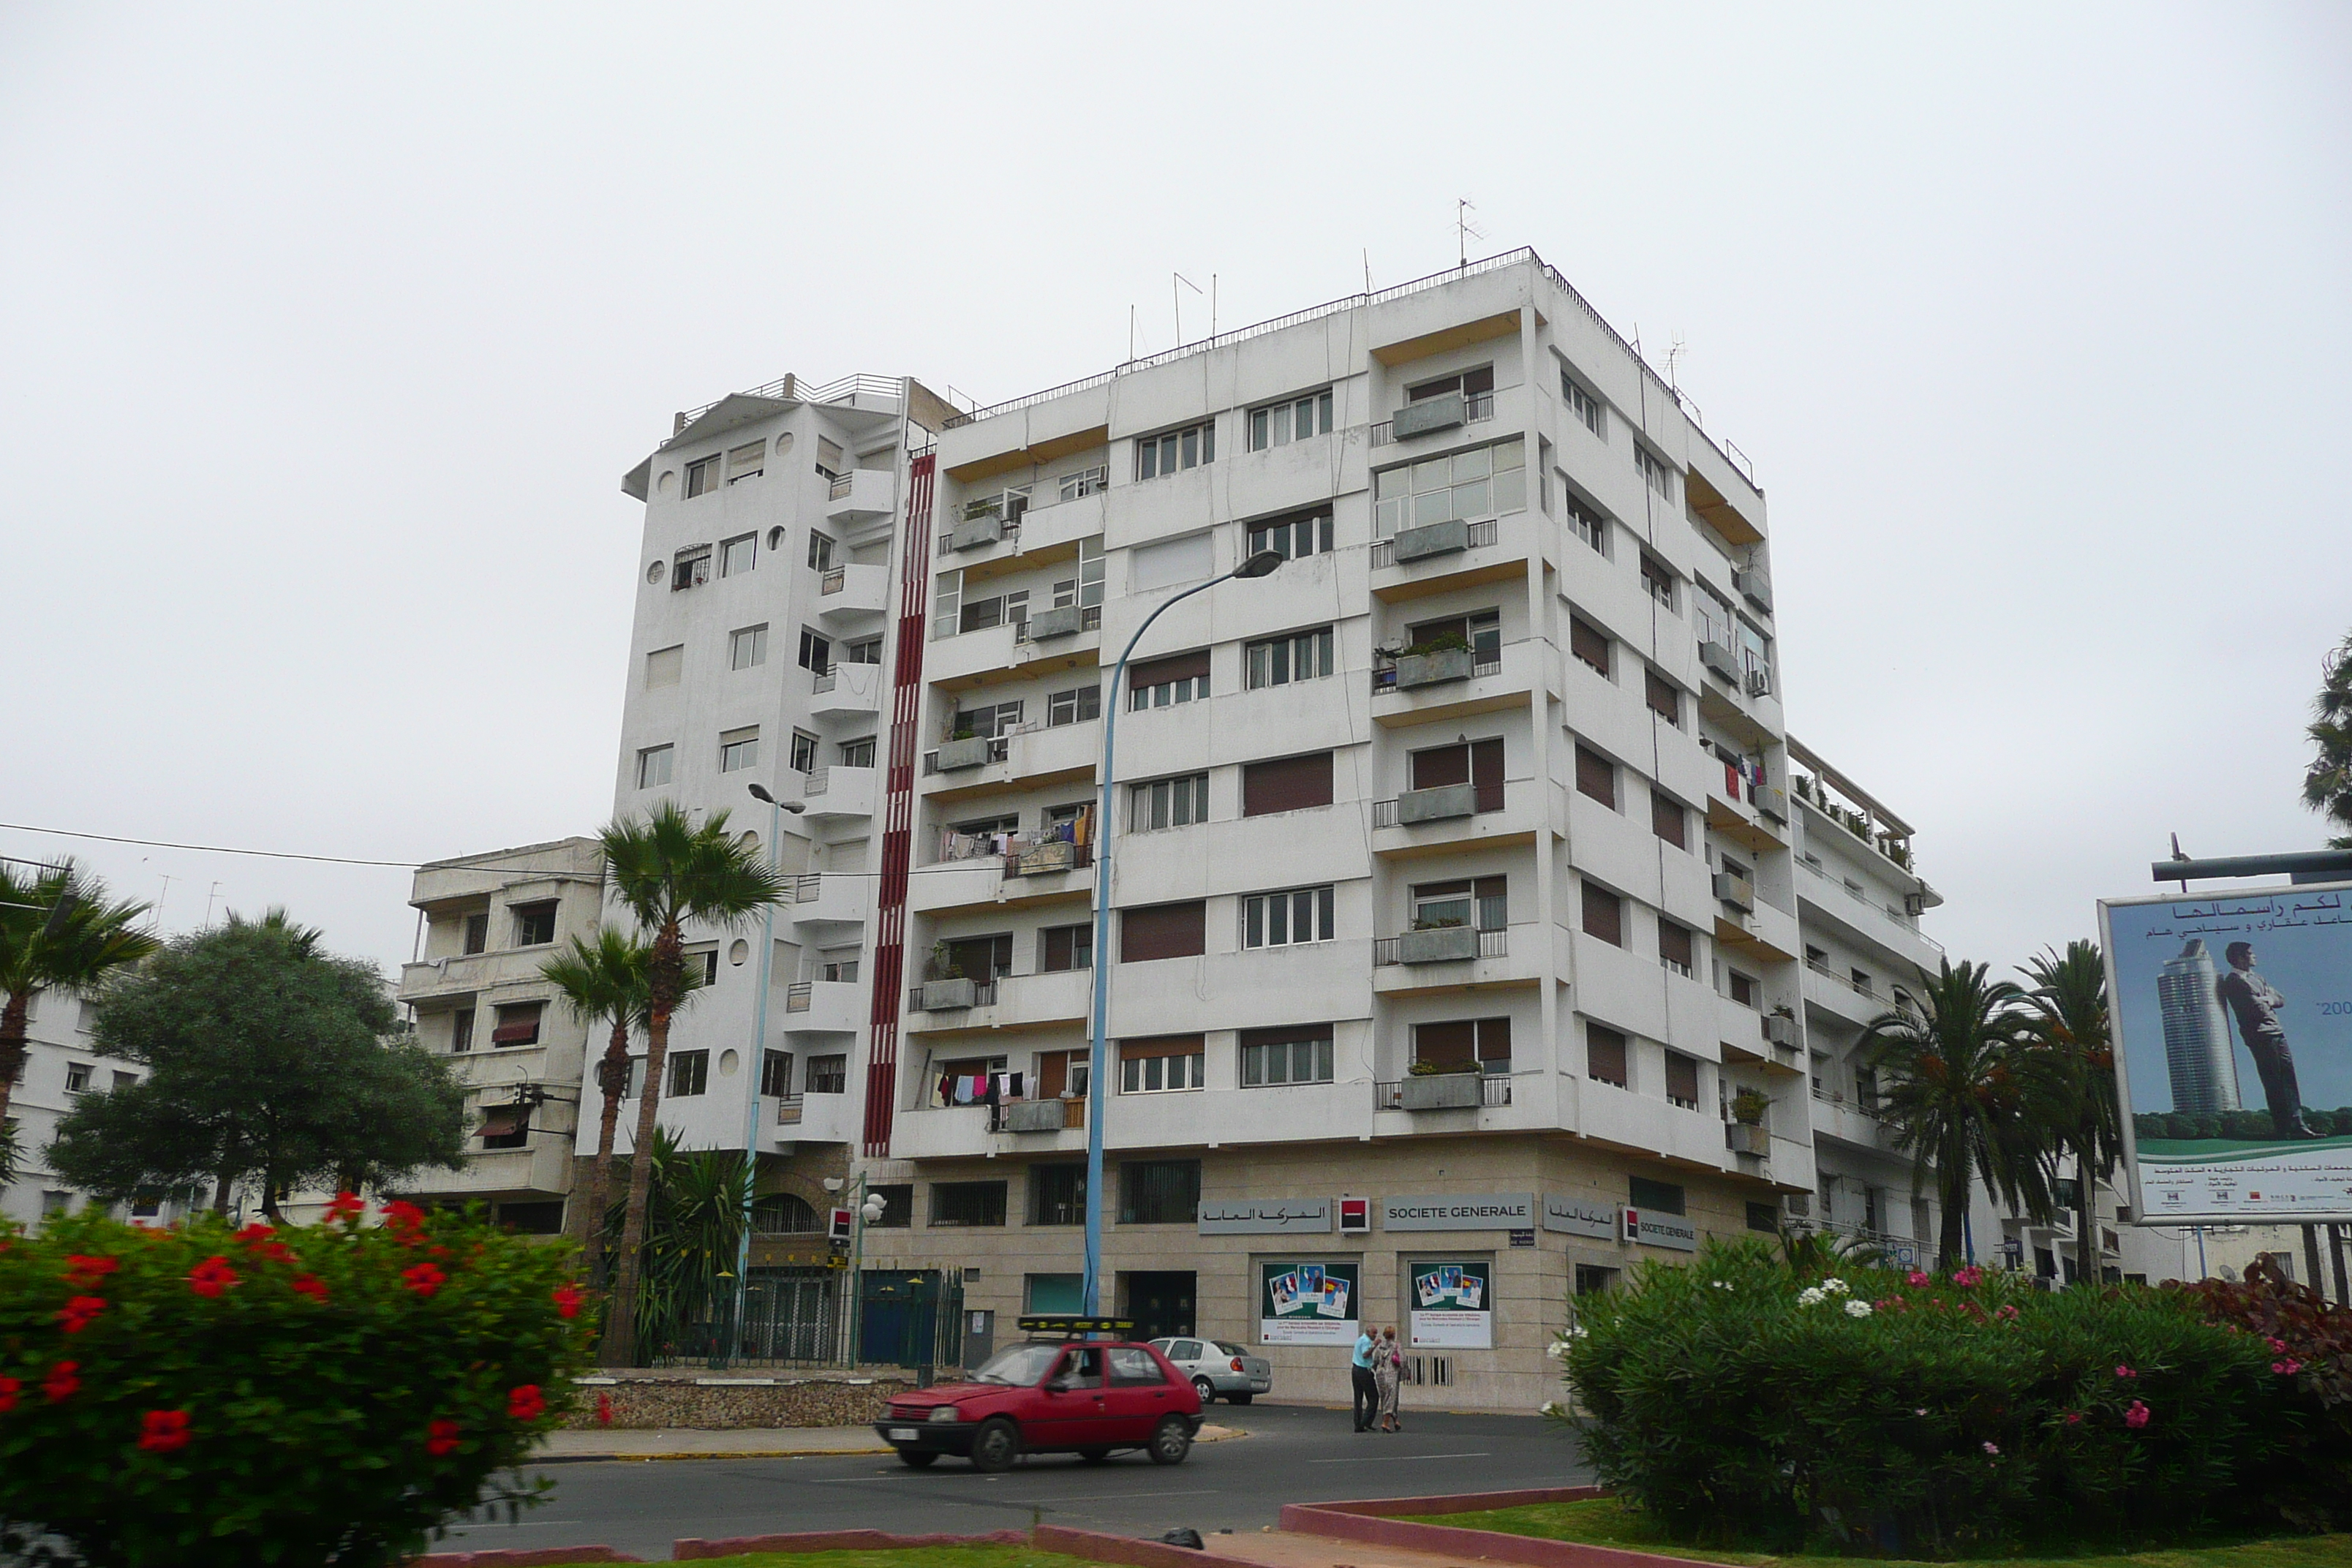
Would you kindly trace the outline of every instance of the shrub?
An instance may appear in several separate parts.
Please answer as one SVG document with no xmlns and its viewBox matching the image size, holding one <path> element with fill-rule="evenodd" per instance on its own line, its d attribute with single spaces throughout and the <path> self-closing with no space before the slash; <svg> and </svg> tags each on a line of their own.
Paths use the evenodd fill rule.
<svg viewBox="0 0 2352 1568">
<path fill-rule="evenodd" d="M 89 1565 L 384 1564 L 410 1556 L 440 1521 L 486 1501 L 525 1502 L 536 1495 L 491 1479 L 519 1463 L 569 1398 L 590 1321 L 570 1277 L 569 1251 L 503 1236 L 475 1218 L 387 1205 L 382 1226 L 362 1226 L 359 1200 L 343 1197 L 333 1218 L 310 1228 L 230 1227 L 211 1215 L 169 1230 L 126 1226 L 91 1214 L 53 1220 L 36 1239 L 0 1231 L 0 1523 L 17 1542 L 48 1534 Z"/>
<path fill-rule="evenodd" d="M 1789 1265 L 1760 1242 L 1712 1243 L 1693 1265 L 1643 1265 L 1625 1290 L 1578 1300 L 1578 1326 L 1559 1345 L 1587 1453 L 1602 1479 L 1679 1535 L 1939 1555 L 2003 1549 L 2051 1534 L 2085 1540 L 2170 1534 L 2254 1516 L 2262 1475 L 2285 1445 L 2278 1425 L 2293 1390 L 2260 1336 L 2211 1321 L 2189 1292 L 2126 1286 L 2042 1293 L 2013 1278 L 1970 1268 L 1945 1278 L 1844 1264 L 1819 1276 Z"/>
<path fill-rule="evenodd" d="M 2289 1280 L 2267 1258 L 2250 1265 L 2242 1281 L 2206 1280 L 2185 1289 L 2210 1320 L 2260 1338 L 2279 1377 L 2277 1422 L 2282 1451 L 2262 1483 L 2265 1500 L 2293 1523 L 2312 1530 L 2339 1528 L 2352 1519 L 2352 1308 L 2330 1303 L 2313 1288 Z"/>
</svg>

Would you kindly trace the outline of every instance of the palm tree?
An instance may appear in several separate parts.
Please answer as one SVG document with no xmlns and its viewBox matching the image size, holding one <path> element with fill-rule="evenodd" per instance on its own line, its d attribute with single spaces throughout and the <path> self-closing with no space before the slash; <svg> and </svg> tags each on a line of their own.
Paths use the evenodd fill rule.
<svg viewBox="0 0 2352 1568">
<path fill-rule="evenodd" d="M 1992 1192 L 2039 1217 L 2049 1210 L 2048 1157 L 2026 1116 L 2032 1085 L 2019 1058 L 2024 1046 L 2023 992 L 2012 983 L 1991 981 L 1989 965 L 1946 961 L 1920 997 L 1870 1022 L 1856 1045 L 1881 1072 L 1881 1116 L 1894 1132 L 1896 1148 L 1915 1157 L 1915 1194 L 1921 1163 L 1933 1163 L 1941 1204 L 1938 1267 L 1950 1267 L 1960 1258 L 1972 1170 Z"/>
<path fill-rule="evenodd" d="M 69 860 L 25 875 L 0 860 L 0 993 L 5 993 L 5 1006 L 0 1006 L 0 1128 L 5 1128 L 11 1091 L 26 1060 L 29 1005 L 35 993 L 48 989 L 84 997 L 96 994 L 113 973 L 143 960 L 162 946 L 156 935 L 131 925 L 150 909 L 144 902 L 110 902 L 102 883 L 80 874 Z"/>
<path fill-rule="evenodd" d="M 641 1354 L 677 1354 L 683 1336 L 691 1353 L 709 1354 L 721 1337 L 721 1283 L 731 1279 L 751 1201 L 752 1163 L 737 1151 L 686 1151 L 667 1129 L 656 1127 L 645 1161 L 651 1170 L 643 1251 L 645 1259 L 635 1325 Z M 604 1213 L 605 1227 L 618 1233 L 625 1224 L 625 1205 L 611 1205 Z M 698 1343 L 690 1331 L 699 1329 Z"/>
<path fill-rule="evenodd" d="M 2103 961 L 2095 942 L 2077 939 L 2061 955 L 2046 951 L 2023 966 L 2034 987 L 2023 999 L 2032 1014 L 2028 1028 L 2035 1048 L 2027 1059 L 2057 1152 L 2073 1155 L 2077 1183 L 2075 1220 L 2079 1279 L 2095 1284 L 2099 1277 L 2094 1223 L 2094 1182 L 2110 1177 L 2121 1157 L 2121 1132 Z"/>
<path fill-rule="evenodd" d="M 2306 773 L 2302 795 L 2307 807 L 2321 813 L 2329 825 L 2347 830 L 2329 842 L 2335 847 L 2352 847 L 2352 637 L 2348 637 L 2323 660 L 2323 684 L 2314 704 L 2315 720 L 2306 731 L 2317 752 Z"/>
<path fill-rule="evenodd" d="M 609 1202 L 610 1176 L 619 1112 L 627 1094 L 630 1036 L 647 1025 L 651 998 L 650 947 L 609 925 L 599 928 L 593 942 L 574 936 L 569 951 L 542 963 L 540 973 L 559 990 L 571 1011 L 586 1023 L 609 1023 L 611 1036 L 595 1074 L 601 1098 L 601 1123 L 586 1211 L 589 1216 L 585 1269 L 592 1287 L 604 1286 L 607 1228 L 603 1220 Z M 682 974 L 682 1002 L 700 983 L 700 974 L 689 969 Z"/>
<path fill-rule="evenodd" d="M 648 965 L 647 1054 L 633 1149 L 644 1152 L 652 1146 L 671 1019 L 684 994 L 683 927 L 688 921 L 734 930 L 782 898 L 782 879 L 761 861 L 757 851 L 729 837 L 725 810 L 711 811 L 698 825 L 675 803 L 664 802 L 641 821 L 614 821 L 600 834 L 612 895 L 652 937 Z M 615 1285 L 604 1342 L 604 1365 L 634 1365 L 636 1310 L 652 1162 L 633 1158 Z"/>
</svg>

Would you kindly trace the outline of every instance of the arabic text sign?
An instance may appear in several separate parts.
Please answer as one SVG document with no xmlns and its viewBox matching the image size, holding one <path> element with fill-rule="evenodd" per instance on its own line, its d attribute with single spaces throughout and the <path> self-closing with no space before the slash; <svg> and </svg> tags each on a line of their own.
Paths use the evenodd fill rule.
<svg viewBox="0 0 2352 1568">
<path fill-rule="evenodd" d="M 1198 1211 L 1198 1235 L 1226 1235 L 1299 1233 L 1329 1233 L 1332 1229 L 1333 1203 L 1328 1198 L 1202 1200 Z"/>
<path fill-rule="evenodd" d="M 1413 1261 L 1409 1268 L 1410 1310 L 1407 1317 L 1411 1347 L 1483 1349 L 1492 1348 L 1493 1298 L 1490 1264 L 1481 1261 Z"/>
<path fill-rule="evenodd" d="M 1542 1216 L 1542 1228 L 1549 1231 L 1613 1241 L 1618 1236 L 1618 1212 L 1615 1204 L 1595 1200 L 1546 1194 Z"/>
<path fill-rule="evenodd" d="M 1353 1344 L 1359 1333 L 1360 1264 L 1352 1259 L 1262 1260 L 1257 1264 L 1260 1289 L 1261 1342 L 1271 1344 Z"/>
<path fill-rule="evenodd" d="M 1538 1210 L 1533 1194 L 1527 1193 L 1390 1196 L 1381 1200 L 1382 1228 L 1389 1231 L 1447 1231 L 1523 1228 L 1535 1225 Z"/>
</svg>

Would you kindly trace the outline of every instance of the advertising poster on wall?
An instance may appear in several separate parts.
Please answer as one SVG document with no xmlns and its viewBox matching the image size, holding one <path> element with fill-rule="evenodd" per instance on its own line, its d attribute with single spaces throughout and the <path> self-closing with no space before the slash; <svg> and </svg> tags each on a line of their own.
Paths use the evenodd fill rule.
<svg viewBox="0 0 2352 1568">
<path fill-rule="evenodd" d="M 1352 1345 L 1359 1333 L 1360 1267 L 1356 1259 L 1339 1260 L 1261 1260 L 1258 1265 L 1261 1301 L 1260 1342 L 1270 1344 L 1304 1344 Z"/>
<path fill-rule="evenodd" d="M 1410 1296 L 1408 1320 L 1410 1347 L 1413 1348 L 1492 1349 L 1493 1306 L 1490 1264 L 1481 1261 L 1430 1260 L 1411 1262 L 1408 1271 Z"/>
<path fill-rule="evenodd" d="M 2134 1209 L 2140 1223 L 2341 1220 L 2352 1217 L 2352 883 L 2228 894 L 2103 900 L 2100 910 Z"/>
</svg>

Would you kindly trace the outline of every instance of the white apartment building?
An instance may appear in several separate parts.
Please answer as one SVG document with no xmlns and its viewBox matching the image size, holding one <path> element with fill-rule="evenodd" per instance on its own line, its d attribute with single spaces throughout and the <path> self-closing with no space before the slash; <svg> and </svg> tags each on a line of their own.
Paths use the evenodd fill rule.
<svg viewBox="0 0 2352 1568">
<path fill-rule="evenodd" d="M 90 1198 L 58 1176 L 48 1165 L 47 1150 L 61 1120 L 81 1095 L 105 1092 L 140 1081 L 144 1073 L 136 1064 L 101 1055 L 89 1031 L 94 1004 L 67 993 L 48 990 L 34 993 L 28 1011 L 26 1054 L 23 1070 L 12 1089 L 7 1115 L 16 1138 L 16 1152 L 13 1179 L 0 1188 L 0 1212 L 30 1229 L 49 1215 L 79 1211 Z M 158 1223 L 185 1216 L 187 1205 L 158 1201 L 116 1205 L 119 1215 Z"/>
</svg>

